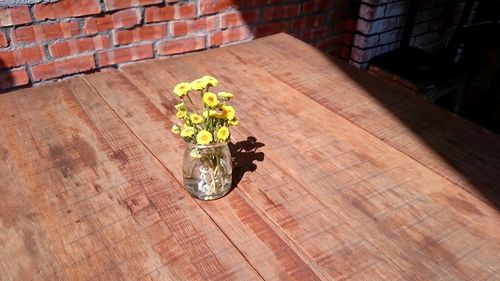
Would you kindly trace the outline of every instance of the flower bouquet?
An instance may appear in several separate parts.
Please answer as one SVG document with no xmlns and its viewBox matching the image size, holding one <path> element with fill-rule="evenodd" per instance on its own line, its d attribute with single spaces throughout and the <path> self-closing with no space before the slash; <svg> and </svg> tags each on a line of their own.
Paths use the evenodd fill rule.
<svg viewBox="0 0 500 281">
<path fill-rule="evenodd" d="M 175 106 L 176 116 L 180 122 L 172 126 L 172 132 L 179 135 L 189 144 L 184 154 L 183 169 L 184 187 L 192 196 L 204 200 L 213 200 L 223 196 L 230 190 L 232 179 L 232 169 L 231 156 L 227 143 L 230 139 L 230 126 L 236 126 L 238 122 L 234 108 L 228 104 L 233 95 L 226 92 L 215 93 L 210 91 L 212 87 L 216 87 L 218 82 L 214 77 L 204 76 L 190 83 L 182 82 L 175 86 L 174 92 L 182 101 Z"/>
</svg>

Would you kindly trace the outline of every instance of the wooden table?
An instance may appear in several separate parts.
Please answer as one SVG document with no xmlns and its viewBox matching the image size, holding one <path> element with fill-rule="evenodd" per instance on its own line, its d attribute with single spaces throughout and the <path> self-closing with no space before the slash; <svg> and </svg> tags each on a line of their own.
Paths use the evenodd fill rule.
<svg viewBox="0 0 500 281">
<path fill-rule="evenodd" d="M 329 59 L 313 48 L 287 35 L 281 34 L 243 44 L 170 59 L 145 62 L 0 96 L 0 280 L 432 280 L 500 280 L 500 224 L 498 208 L 500 165 L 500 138 L 421 100 L 402 89 L 374 78 L 340 61 Z M 234 131 L 233 140 L 245 149 L 235 153 L 238 186 L 223 199 L 207 202 L 193 200 L 182 188 L 181 157 L 185 143 L 170 133 L 176 99 L 171 90 L 177 82 L 193 79 L 210 73 L 220 80 L 221 88 L 235 94 L 234 104 L 240 117 L 240 124 Z M 246 142 L 249 136 L 258 142 Z"/>
</svg>

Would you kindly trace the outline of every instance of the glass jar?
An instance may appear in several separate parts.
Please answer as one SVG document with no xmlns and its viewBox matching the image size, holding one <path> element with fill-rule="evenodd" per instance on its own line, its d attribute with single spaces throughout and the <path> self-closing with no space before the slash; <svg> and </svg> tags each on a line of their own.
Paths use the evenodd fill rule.
<svg viewBox="0 0 500 281">
<path fill-rule="evenodd" d="M 184 187 L 191 196 L 203 200 L 212 200 L 220 198 L 227 194 L 231 187 L 232 181 L 232 166 L 230 150 L 226 142 L 208 145 L 199 145 L 189 144 L 184 153 L 183 160 L 183 175 Z"/>
</svg>

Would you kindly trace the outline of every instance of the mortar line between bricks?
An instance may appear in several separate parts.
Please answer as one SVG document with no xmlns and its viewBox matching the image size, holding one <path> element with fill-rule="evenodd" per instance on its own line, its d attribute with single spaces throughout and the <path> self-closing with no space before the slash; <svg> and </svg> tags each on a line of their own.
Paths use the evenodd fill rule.
<svg viewBox="0 0 500 281">
<path fill-rule="evenodd" d="M 139 1 L 115 8 L 104 0 L 95 0 L 100 11 L 96 13 L 75 10 L 71 12 L 65 10 L 64 15 L 73 13 L 66 17 L 58 18 L 57 10 L 52 11 L 48 10 L 41 16 L 33 3 L 25 7 L 28 18 L 23 22 L 0 27 L 0 32 L 4 33 L 7 47 L 0 49 L 0 54 L 9 56 L 9 52 L 35 47 L 43 48 L 44 59 L 40 62 L 20 64 L 6 70 L 13 71 L 25 68 L 31 83 L 37 85 L 50 81 L 64 80 L 75 74 L 64 75 L 46 80 L 33 82 L 32 68 L 44 64 L 61 62 L 81 57 L 92 56 L 95 63 L 95 71 L 112 66 L 117 67 L 135 61 L 127 61 L 102 67 L 101 54 L 108 52 L 115 52 L 129 48 L 136 48 L 151 44 L 153 59 L 176 56 L 201 50 L 228 46 L 250 41 L 258 37 L 258 33 L 272 34 L 276 32 L 285 31 L 301 38 L 303 32 L 307 37 L 307 41 L 317 45 L 322 42 L 342 35 L 342 29 L 336 30 L 332 18 L 334 12 L 347 8 L 337 4 L 326 7 L 320 4 L 308 5 L 303 1 L 272 3 L 272 1 L 256 5 L 238 5 L 220 6 L 207 11 L 206 6 L 207 0 L 178 1 L 174 3 L 162 1 L 150 1 L 144 4 Z M 124 30 L 135 30 L 151 25 L 164 25 L 167 32 L 166 36 L 149 40 L 139 40 L 135 42 L 122 44 L 115 37 L 115 33 Z M 191 10 L 189 17 L 182 18 L 183 14 L 179 8 L 174 8 L 180 18 L 161 20 L 157 22 L 147 22 L 146 17 L 148 9 L 185 6 L 194 4 L 194 17 Z M 160 44 L 182 40 L 196 40 L 203 35 L 204 48 L 191 50 L 186 49 L 179 53 L 160 55 Z M 215 30 L 209 30 L 205 28 L 179 36 L 174 36 L 174 22 L 192 22 L 215 18 Z M 14 31 L 30 32 L 29 27 L 36 27 L 35 32 L 40 32 L 43 28 L 50 28 L 59 29 L 59 33 L 46 39 L 43 34 L 32 38 L 14 36 Z M 318 16 L 324 16 L 326 20 L 322 23 L 314 24 L 310 27 L 303 29 L 292 29 L 294 21 L 312 18 Z M 100 19 L 99 24 L 109 24 L 109 29 L 96 28 L 96 33 L 87 31 L 87 22 L 92 19 Z M 242 24 L 222 26 L 223 16 L 233 14 L 242 18 Z M 212 46 L 212 36 L 221 32 L 225 40 L 218 46 Z M 61 55 L 52 52 L 53 46 L 58 45 L 62 48 L 66 48 L 70 51 L 62 51 Z M 78 30 L 77 34 L 71 34 L 69 24 L 77 25 Z M 325 48 L 329 43 L 324 42 L 322 50 L 331 50 L 341 46 L 332 46 Z M 243 13 L 251 12 L 251 20 L 247 22 Z M 268 12 L 272 9 L 286 13 L 282 17 L 274 12 Z M 48 4 L 43 8 L 62 7 L 57 4 Z M 335 22 L 343 22 L 345 18 L 335 16 Z M 332 32 L 320 31 L 327 27 L 332 28 Z M 249 36 L 241 36 L 241 32 L 246 32 L 250 32 Z M 134 20 L 133 12 L 137 13 L 138 21 Z M 98 40 L 109 40 L 111 47 L 106 43 Z M 342 44 L 334 40 L 329 44 Z M 260 25 L 266 25 L 262 32 Z M 105 17 L 110 17 L 106 23 Z M 147 32 L 142 30 L 135 33 Z M 298 14 L 294 12 L 298 7 Z M 19 38 L 23 41 L 16 42 Z M 266 14 L 269 19 L 265 20 Z M 106 39 L 98 38 L 102 36 Z M 87 7 L 78 7 L 83 9 Z"/>
</svg>

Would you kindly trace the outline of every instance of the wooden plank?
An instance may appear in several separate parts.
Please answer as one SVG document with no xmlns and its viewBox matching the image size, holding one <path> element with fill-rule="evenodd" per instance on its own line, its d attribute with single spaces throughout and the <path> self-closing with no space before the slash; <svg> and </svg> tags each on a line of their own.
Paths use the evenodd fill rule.
<svg viewBox="0 0 500 281">
<path fill-rule="evenodd" d="M 238 189 L 265 214 L 312 260 L 332 279 L 362 279 L 369 276 L 373 279 L 468 280 L 474 270 L 482 270 L 487 278 L 497 275 L 498 265 L 492 262 L 498 253 L 498 215 L 496 210 L 449 182 L 419 163 L 301 93 L 263 68 L 277 53 L 259 46 L 261 41 L 158 62 L 150 62 L 126 67 L 121 70 L 136 84 L 159 110 L 170 116 L 173 103 L 168 92 L 176 83 L 210 73 L 219 78 L 225 89 L 238 95 L 234 102 L 239 111 L 241 123 L 235 133 L 237 139 L 252 135 L 264 144 L 265 159 L 254 173 L 246 174 Z M 146 135 L 140 129 L 129 125 L 148 147 L 153 147 L 156 139 L 167 138 L 173 142 L 178 141 L 167 133 L 166 128 Z M 164 165 L 176 176 L 180 176 L 180 163 L 159 156 Z M 486 263 L 472 268 L 462 262 L 472 255 Z M 307 66 L 284 65 L 283 69 L 298 73 Z M 123 106 L 116 102 L 109 102 L 123 119 Z M 252 54 L 260 57 L 259 61 L 244 58 L 250 48 Z M 141 103 L 126 102 L 128 106 L 141 112 Z M 129 124 L 135 123 L 124 119 Z"/>
<path fill-rule="evenodd" d="M 2 280 L 28 280 L 34 277 L 32 272 L 38 272 L 38 280 L 63 280 L 67 277 L 61 272 L 62 269 L 55 256 L 53 251 L 36 215 L 35 209 L 29 200 L 29 195 L 21 187 L 26 185 L 26 179 L 19 175 L 12 160 L 14 151 L 10 149 L 14 143 L 10 142 L 3 137 L 9 134 L 14 135 L 14 131 L 4 125 L 19 117 L 18 104 L 29 95 L 26 90 L 15 93 L 19 99 L 7 99 L 5 95 L 0 97 L 0 150 L 0 198 L 1 202 L 0 207 L 0 268 L 2 272 Z M 23 121 L 19 119 L 18 125 L 28 126 Z M 23 150 L 19 153 L 28 153 Z"/>
<path fill-rule="evenodd" d="M 239 62 L 246 65 L 254 65 L 262 68 L 291 87 L 303 93 L 396 148 L 447 179 L 497 207 L 500 207 L 500 185 L 498 178 L 500 167 L 500 137 L 423 100 L 400 87 L 384 82 L 348 65 L 344 62 L 326 56 L 310 46 L 288 35 L 281 34 L 276 36 L 265 38 L 253 43 L 240 45 L 232 49 Z M 272 52 L 273 56 L 262 55 Z"/>
<path fill-rule="evenodd" d="M 253 203 L 248 201 L 237 189 L 222 200 L 218 200 L 210 202 L 199 202 L 200 206 L 207 212 L 233 243 L 265 280 L 312 280 L 325 279 L 324 274 L 300 250 L 289 245 L 289 239 L 272 228 L 272 224 L 256 210 Z M 154 153 L 163 164 L 178 180 L 182 182 L 182 156 L 185 145 L 182 140 L 170 134 L 172 107 L 176 103 L 172 95 L 168 92 L 166 83 L 152 83 L 142 75 L 151 75 L 138 69 L 136 73 L 139 89 L 119 72 L 110 72 L 105 75 L 99 74 L 86 76 L 85 80 L 99 92 L 150 151 Z M 154 76 L 159 81 L 164 81 L 169 78 L 162 76 Z"/>
<path fill-rule="evenodd" d="M 182 187 L 139 141 L 94 90 L 81 79 L 76 79 L 0 96 L 0 191 L 2 202 L 0 206 L 0 268 L 2 280 L 134 280 L 138 279 L 151 280 L 257 280 L 261 278 L 236 248 L 189 196 L 182 192 Z"/>
</svg>

